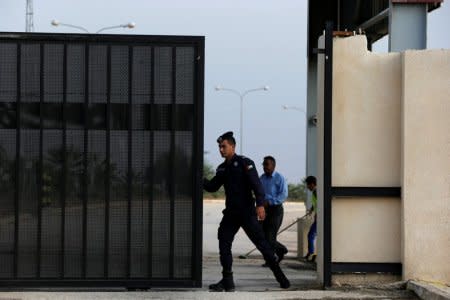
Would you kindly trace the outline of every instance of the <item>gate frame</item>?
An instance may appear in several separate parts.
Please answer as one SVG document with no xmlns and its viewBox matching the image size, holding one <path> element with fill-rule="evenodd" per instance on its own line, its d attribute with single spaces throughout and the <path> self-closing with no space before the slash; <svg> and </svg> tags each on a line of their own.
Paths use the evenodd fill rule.
<svg viewBox="0 0 450 300">
<path fill-rule="evenodd" d="M 332 114 L 333 70 L 333 48 L 334 26 L 332 21 L 327 21 L 325 25 L 325 48 L 316 50 L 318 55 L 325 55 L 324 64 L 324 139 L 323 160 L 324 164 L 323 209 L 324 223 L 323 241 L 323 272 L 324 276 L 323 283 L 324 288 L 332 286 L 332 275 L 343 273 L 389 273 L 397 275 L 402 275 L 402 263 L 377 263 L 355 262 L 345 262 L 341 263 L 332 261 L 332 200 L 338 201 L 340 197 L 390 197 L 397 198 L 401 197 L 401 187 L 345 187 L 332 185 L 332 122 L 333 118 Z"/>
</svg>

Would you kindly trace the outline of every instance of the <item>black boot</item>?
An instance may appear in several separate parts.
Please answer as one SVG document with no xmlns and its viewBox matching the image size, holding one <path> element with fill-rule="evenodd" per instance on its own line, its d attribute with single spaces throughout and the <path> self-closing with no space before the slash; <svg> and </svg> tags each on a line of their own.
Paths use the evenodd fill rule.
<svg viewBox="0 0 450 300">
<path fill-rule="evenodd" d="M 209 287 L 210 290 L 216 292 L 223 292 L 221 291 L 229 292 L 233 292 L 235 289 L 235 287 L 233 279 L 233 273 L 230 271 L 223 271 L 222 274 L 223 274 L 223 278 L 219 282 L 215 284 L 211 284 Z"/>
<path fill-rule="evenodd" d="M 286 289 L 290 287 L 290 283 L 283 272 L 278 264 L 279 263 L 277 263 L 270 267 L 277 281 L 280 285 L 281 288 Z"/>
</svg>

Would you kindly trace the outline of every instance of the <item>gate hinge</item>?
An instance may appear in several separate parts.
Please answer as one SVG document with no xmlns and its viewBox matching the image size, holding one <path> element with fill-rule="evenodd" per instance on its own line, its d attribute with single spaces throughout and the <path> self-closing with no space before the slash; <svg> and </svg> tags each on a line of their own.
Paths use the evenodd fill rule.
<svg viewBox="0 0 450 300">
<path fill-rule="evenodd" d="M 313 53 L 316 54 L 323 54 L 325 53 L 325 49 L 323 48 L 313 48 Z"/>
</svg>

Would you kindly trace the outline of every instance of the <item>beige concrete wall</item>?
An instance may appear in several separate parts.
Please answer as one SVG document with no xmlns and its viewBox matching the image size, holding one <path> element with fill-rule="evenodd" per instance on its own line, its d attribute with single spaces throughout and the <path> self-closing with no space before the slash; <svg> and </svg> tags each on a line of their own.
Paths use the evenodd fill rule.
<svg viewBox="0 0 450 300">
<path fill-rule="evenodd" d="M 403 242 L 403 273 L 404 279 L 416 279 L 438 281 L 450 284 L 450 50 L 431 50 L 427 51 L 407 51 L 403 55 L 402 139 L 402 192 Z"/>
<path fill-rule="evenodd" d="M 395 53 L 385 54 L 375 54 L 368 51 L 365 36 L 357 36 L 349 38 L 335 38 L 333 58 L 333 87 L 332 186 L 400 186 L 400 122 L 401 66 L 400 54 Z M 400 199 L 332 199 L 332 262 L 400 262 Z M 320 209 L 323 205 L 323 117 L 324 97 L 323 93 L 324 73 L 324 55 L 318 55 L 318 149 L 318 212 L 317 267 L 319 280 L 323 281 L 323 213 Z M 319 40 L 319 48 L 323 47 L 323 36 Z"/>
<path fill-rule="evenodd" d="M 374 54 L 366 50 L 366 41 L 364 35 L 347 38 L 335 38 L 333 60 L 333 89 L 332 186 L 373 186 L 377 187 L 402 186 L 402 199 L 363 199 L 353 198 L 332 200 L 332 261 L 337 262 L 403 262 L 403 279 L 420 279 L 450 283 L 450 50 L 408 51 L 404 53 Z M 323 281 L 323 189 L 323 75 L 324 62 L 323 55 L 318 55 L 318 214 L 318 278 Z M 319 41 L 319 47 L 323 48 L 323 36 Z"/>
<path fill-rule="evenodd" d="M 400 186 L 400 134 L 401 74 L 401 58 L 399 53 L 379 54 L 373 53 L 367 50 L 366 36 L 356 36 L 335 39 L 333 58 L 333 136 L 332 143 L 333 151 L 332 182 L 333 186 L 353 186 L 396 187 Z"/>
<path fill-rule="evenodd" d="M 367 42 L 365 36 L 356 36 L 348 38 L 338 38 L 334 40 L 333 67 L 333 119 L 332 150 L 332 186 L 386 187 L 400 186 L 400 153 L 401 141 L 400 137 L 401 75 L 401 57 L 399 53 L 377 54 L 367 51 Z M 360 198 L 340 198 L 332 200 L 332 262 L 400 262 L 400 234 L 401 230 L 400 217 L 400 199 Z"/>
<path fill-rule="evenodd" d="M 353 198 L 339 198 L 333 199 L 332 210 L 332 247 L 333 245 L 332 258 L 332 262 L 373 262 L 396 263 L 401 261 L 401 237 L 400 210 L 401 206 L 400 199 L 396 198 Z"/>
</svg>

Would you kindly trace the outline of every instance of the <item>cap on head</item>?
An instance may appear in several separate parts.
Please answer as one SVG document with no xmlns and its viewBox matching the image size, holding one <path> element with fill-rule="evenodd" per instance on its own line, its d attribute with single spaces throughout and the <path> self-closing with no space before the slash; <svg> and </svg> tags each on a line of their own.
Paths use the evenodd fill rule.
<svg viewBox="0 0 450 300">
<path fill-rule="evenodd" d="M 232 131 L 228 131 L 217 138 L 217 143 L 219 143 L 219 144 L 225 140 L 227 140 L 230 144 L 235 145 L 236 143 L 234 136 L 233 138 L 233 133 Z"/>
<path fill-rule="evenodd" d="M 305 180 L 306 184 L 312 184 L 317 185 L 317 182 L 316 177 L 312 176 L 308 176 Z"/>
</svg>

